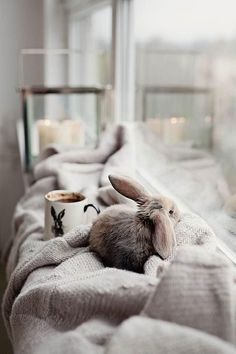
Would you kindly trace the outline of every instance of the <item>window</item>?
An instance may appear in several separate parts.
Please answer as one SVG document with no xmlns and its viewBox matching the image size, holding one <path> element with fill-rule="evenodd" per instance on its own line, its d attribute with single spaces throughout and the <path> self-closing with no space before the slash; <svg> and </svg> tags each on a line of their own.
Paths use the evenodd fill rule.
<svg viewBox="0 0 236 354">
<path fill-rule="evenodd" d="M 69 12 L 68 37 L 68 44 L 69 48 L 72 52 L 69 58 L 68 73 L 68 82 L 70 86 L 106 86 L 111 84 L 111 54 L 112 32 L 112 11 L 111 2 L 107 0 L 106 4 L 97 2 L 95 9 L 93 6 L 74 11 L 73 9 Z M 97 102 L 96 97 L 89 95 L 85 95 L 80 97 L 70 97 L 70 105 L 72 112 L 79 112 L 80 116 L 85 118 L 87 127 L 90 127 L 90 135 L 87 140 L 94 141 L 97 133 L 96 118 Z M 108 117 L 112 115 L 109 105 L 106 105 L 106 111 L 102 113 Z"/>
<path fill-rule="evenodd" d="M 235 0 L 219 0 L 215 3 L 211 0 L 147 0 L 63 0 L 67 10 L 68 30 L 68 47 L 77 53 L 69 55 L 67 78 L 69 85 L 112 85 L 113 91 L 114 114 L 116 121 L 130 120 L 141 122 L 140 126 L 147 128 L 151 136 L 138 141 L 137 151 L 144 168 L 150 178 L 150 183 L 157 181 L 165 183 L 167 191 L 178 192 L 186 205 L 191 203 L 190 208 L 199 214 L 211 224 L 213 217 L 209 214 L 215 206 L 222 208 L 224 197 L 236 192 L 236 181 L 234 172 L 236 168 L 236 146 L 234 135 L 236 124 L 236 28 L 235 15 L 236 5 Z M 91 113 L 92 97 L 80 100 L 70 100 L 70 107 L 80 114 L 92 126 L 94 119 Z M 168 152 L 172 159 L 167 172 L 165 164 L 166 159 L 164 154 Z M 188 153 L 201 158 L 183 160 Z M 174 161 L 180 151 L 184 152 L 178 163 Z M 217 163 L 221 163 L 222 169 L 218 169 Z M 206 209 L 202 210 L 202 200 Z M 216 157 L 217 164 L 211 157 Z M 152 162 L 158 160 L 157 165 Z"/>
<path fill-rule="evenodd" d="M 146 2 L 139 0 L 134 0 L 135 20 L 136 74 L 136 116 L 140 120 L 144 120 L 151 126 L 158 131 L 162 130 L 162 135 L 167 142 L 185 139 L 195 146 L 211 149 L 217 158 L 221 161 L 232 190 L 236 191 L 236 181 L 234 172 L 236 168 L 236 146 L 235 142 L 236 114 L 235 96 L 236 90 L 236 25 L 235 16 L 236 4 L 234 0 L 220 0 L 216 2 L 209 0 L 179 0 L 174 2 L 170 0 L 150 0 Z M 171 136 L 166 130 L 171 126 L 177 133 Z"/>
<path fill-rule="evenodd" d="M 77 51 L 77 55 L 71 55 L 71 60 L 69 68 L 69 81 L 71 85 L 106 85 L 111 83 L 111 51 L 112 29 L 112 13 L 111 4 L 105 5 L 95 11 L 72 13 L 69 24 L 69 49 Z"/>
</svg>

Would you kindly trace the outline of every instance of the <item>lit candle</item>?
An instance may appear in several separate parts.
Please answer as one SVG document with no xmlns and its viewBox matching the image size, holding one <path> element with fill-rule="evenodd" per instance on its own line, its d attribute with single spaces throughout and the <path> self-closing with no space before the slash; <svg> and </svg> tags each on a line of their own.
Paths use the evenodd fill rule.
<svg viewBox="0 0 236 354">
<path fill-rule="evenodd" d="M 56 143 L 64 145 L 68 145 L 77 144 L 83 147 L 84 143 L 84 131 L 80 122 L 71 120 L 56 121 L 56 120 L 43 119 L 37 122 L 37 126 L 39 141 L 39 150 L 42 151 L 48 144 Z"/>
<path fill-rule="evenodd" d="M 41 151 L 49 144 L 57 142 L 59 138 L 59 124 L 57 121 L 53 120 L 46 119 L 42 119 L 37 122 L 38 133 L 39 139 L 39 150 Z"/>
<path fill-rule="evenodd" d="M 164 119 L 163 124 L 163 141 L 168 144 L 174 144 L 183 141 L 185 134 L 185 125 L 186 121 L 184 117 L 171 117 L 173 118 Z"/>
</svg>

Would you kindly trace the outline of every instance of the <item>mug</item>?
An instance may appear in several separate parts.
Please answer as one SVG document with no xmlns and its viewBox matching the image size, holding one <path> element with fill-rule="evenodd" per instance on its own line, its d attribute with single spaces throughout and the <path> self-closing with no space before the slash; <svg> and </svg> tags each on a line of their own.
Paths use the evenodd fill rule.
<svg viewBox="0 0 236 354">
<path fill-rule="evenodd" d="M 55 190 L 50 192 L 45 195 L 45 239 L 47 240 L 55 237 L 62 236 L 69 231 L 75 227 L 81 224 L 87 224 L 92 222 L 100 212 L 99 208 L 98 208 L 91 203 L 89 203 L 88 199 L 82 194 L 77 192 L 73 192 L 65 190 Z"/>
</svg>

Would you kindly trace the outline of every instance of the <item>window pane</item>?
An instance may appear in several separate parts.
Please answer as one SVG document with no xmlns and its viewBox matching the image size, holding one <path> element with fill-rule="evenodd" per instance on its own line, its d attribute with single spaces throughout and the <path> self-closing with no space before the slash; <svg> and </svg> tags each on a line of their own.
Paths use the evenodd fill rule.
<svg viewBox="0 0 236 354">
<path fill-rule="evenodd" d="M 180 0 L 176 1 L 168 0 L 134 0 L 135 10 L 136 77 L 136 118 L 142 122 L 140 131 L 137 136 L 138 148 L 137 157 L 139 165 L 152 180 L 177 197 L 195 212 L 202 216 L 214 230 L 217 236 L 224 240 L 231 249 L 236 251 L 236 218 L 236 137 L 236 23 L 235 19 L 236 7 L 236 0 Z"/>
<path fill-rule="evenodd" d="M 69 67 L 70 71 L 69 75 L 71 84 L 78 85 L 85 85 L 108 84 L 111 82 L 111 49 L 112 27 L 112 17 L 111 6 L 106 6 L 86 15 L 79 14 L 71 19 L 70 24 L 69 42 L 71 50 L 72 49 L 78 50 L 79 54 L 78 56 L 71 57 L 71 61 Z"/>
<path fill-rule="evenodd" d="M 236 4 L 234 0 L 220 0 L 216 2 L 209 0 L 179 0 L 175 2 L 168 0 L 150 0 L 146 2 L 139 0 L 135 0 L 135 30 L 136 52 L 136 115 L 139 120 L 144 120 L 150 125 L 166 125 L 165 120 L 171 123 L 171 118 L 177 118 L 175 126 L 178 130 L 182 119 L 182 132 L 179 136 L 179 140 L 185 140 L 196 146 L 210 149 L 221 162 L 232 191 L 236 191 L 236 180 L 234 174 L 236 167 L 236 142 L 235 138 L 236 120 L 236 107 L 235 103 L 236 83 L 236 23 L 235 18 Z M 165 134 L 161 134 L 165 142 Z"/>
<path fill-rule="evenodd" d="M 73 14 L 69 21 L 69 48 L 73 50 L 76 54 L 71 54 L 69 60 L 69 86 L 86 86 L 109 85 L 111 81 L 111 49 L 112 27 L 112 13 L 111 4 L 106 6 L 98 7 L 93 11 L 89 11 Z M 88 134 L 85 142 L 94 142 L 97 132 L 102 128 L 97 125 L 99 125 L 102 118 L 103 122 L 111 118 L 112 112 L 109 103 L 109 96 L 103 97 L 97 96 L 97 100 L 94 100 L 93 94 L 79 97 L 74 96 L 69 99 L 70 112 L 72 116 L 80 116 L 86 123 Z M 103 102 L 102 117 L 98 116 L 101 106 Z"/>
</svg>

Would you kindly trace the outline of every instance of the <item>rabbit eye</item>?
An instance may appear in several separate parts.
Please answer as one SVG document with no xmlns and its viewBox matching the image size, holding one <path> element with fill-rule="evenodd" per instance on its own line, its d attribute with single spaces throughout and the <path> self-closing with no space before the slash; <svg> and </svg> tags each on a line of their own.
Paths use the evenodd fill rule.
<svg viewBox="0 0 236 354">
<path fill-rule="evenodd" d="M 169 214 L 171 215 L 175 212 L 173 210 L 169 210 Z"/>
</svg>

